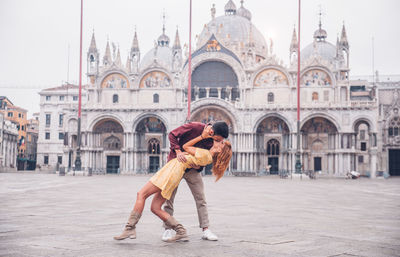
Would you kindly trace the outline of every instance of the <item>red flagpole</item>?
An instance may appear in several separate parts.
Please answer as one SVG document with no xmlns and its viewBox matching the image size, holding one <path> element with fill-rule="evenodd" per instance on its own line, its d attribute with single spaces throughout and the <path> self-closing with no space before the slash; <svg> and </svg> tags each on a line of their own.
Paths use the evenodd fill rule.
<svg viewBox="0 0 400 257">
<path fill-rule="evenodd" d="M 188 73 L 189 71 L 188 78 L 188 111 L 186 120 L 189 121 L 190 121 L 191 115 L 191 36 L 192 18 L 192 0 L 190 0 L 190 5 L 189 24 L 189 50 L 188 69 Z"/>
<path fill-rule="evenodd" d="M 77 144 L 78 144 L 76 152 L 75 166 L 74 175 L 76 170 L 80 171 L 82 167 L 81 158 L 81 129 L 81 101 L 82 81 L 82 38 L 83 18 L 83 0 L 81 0 L 81 6 L 80 35 L 80 57 L 79 78 L 79 93 L 78 114 L 78 119 Z"/>
<path fill-rule="evenodd" d="M 301 0 L 299 0 L 298 3 L 298 52 L 297 79 L 297 141 L 296 158 L 295 169 L 295 173 L 300 174 L 303 172 L 301 171 L 302 167 L 300 159 L 300 40 L 301 22 L 300 24 L 301 18 L 300 20 L 301 14 Z"/>
<path fill-rule="evenodd" d="M 83 19 L 83 0 L 81 0 L 81 14 L 80 31 L 80 61 L 79 78 L 79 101 L 78 114 L 78 118 L 81 118 L 81 99 L 82 81 L 82 37 Z"/>
<path fill-rule="evenodd" d="M 301 31 L 300 23 L 300 19 L 301 9 L 300 11 L 301 0 L 299 0 L 298 17 L 298 58 L 297 77 L 297 119 L 298 123 L 300 120 L 300 29 Z"/>
</svg>

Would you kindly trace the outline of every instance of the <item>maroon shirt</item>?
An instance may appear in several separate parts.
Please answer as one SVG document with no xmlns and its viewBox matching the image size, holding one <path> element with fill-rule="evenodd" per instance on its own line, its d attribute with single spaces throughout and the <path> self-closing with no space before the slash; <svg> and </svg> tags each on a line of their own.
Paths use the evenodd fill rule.
<svg viewBox="0 0 400 257">
<path fill-rule="evenodd" d="M 176 154 L 175 149 L 179 149 L 184 152 L 183 147 L 184 144 L 192 139 L 197 137 L 201 135 L 206 125 L 202 123 L 198 122 L 190 122 L 179 127 L 171 131 L 168 136 L 170 143 L 170 152 L 167 161 L 169 161 L 174 158 L 176 158 Z M 212 137 L 198 142 L 193 146 L 200 148 L 209 150 L 213 145 L 213 141 Z"/>
</svg>

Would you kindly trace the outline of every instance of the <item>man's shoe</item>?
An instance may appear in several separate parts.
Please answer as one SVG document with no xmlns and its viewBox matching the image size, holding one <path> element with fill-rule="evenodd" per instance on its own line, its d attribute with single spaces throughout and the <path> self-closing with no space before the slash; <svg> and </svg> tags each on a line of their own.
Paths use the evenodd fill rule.
<svg viewBox="0 0 400 257">
<path fill-rule="evenodd" d="M 218 239 L 218 237 L 209 229 L 207 229 L 203 231 L 203 234 L 202 239 L 212 241 L 217 241 Z"/>
<path fill-rule="evenodd" d="M 166 242 L 170 240 L 173 236 L 173 230 L 171 229 L 166 229 L 163 234 L 162 237 L 162 241 Z"/>
</svg>

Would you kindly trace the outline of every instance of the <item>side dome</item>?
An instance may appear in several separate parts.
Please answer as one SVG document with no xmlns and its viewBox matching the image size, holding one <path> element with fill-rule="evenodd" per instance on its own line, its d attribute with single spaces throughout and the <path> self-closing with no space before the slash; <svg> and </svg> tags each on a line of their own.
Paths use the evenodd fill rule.
<svg viewBox="0 0 400 257">
<path fill-rule="evenodd" d="M 327 32 L 323 29 L 322 28 L 321 22 L 320 21 L 319 27 L 314 33 L 314 42 L 310 44 L 303 49 L 301 53 L 301 58 L 302 60 L 306 60 L 312 56 L 314 55 L 319 56 L 326 60 L 331 61 L 333 61 L 336 57 L 336 47 L 332 44 L 326 41 L 327 36 Z"/>
<path fill-rule="evenodd" d="M 142 60 L 140 64 L 140 70 L 143 70 L 150 66 L 154 63 L 158 63 L 158 66 L 162 66 L 168 69 L 172 68 L 172 62 L 173 58 L 172 54 L 172 50 L 170 47 L 166 46 L 156 46 L 148 52 L 145 55 Z"/>
<path fill-rule="evenodd" d="M 315 55 L 320 56 L 324 59 L 330 61 L 334 60 L 336 57 L 336 47 L 332 44 L 328 42 L 324 41 L 314 41 L 314 42 L 305 47 L 301 52 L 301 61 L 306 60 L 310 58 L 311 56 Z"/>
<path fill-rule="evenodd" d="M 140 64 L 140 70 L 143 70 L 150 66 L 154 63 L 157 63 L 156 67 L 157 66 L 162 66 L 167 69 L 171 69 L 172 68 L 173 52 L 171 48 L 169 46 L 170 39 L 169 38 L 165 33 L 165 25 L 163 25 L 163 30 L 162 28 L 163 33 L 158 37 L 157 41 L 157 45 L 147 53 L 146 54 L 142 60 Z"/>
</svg>

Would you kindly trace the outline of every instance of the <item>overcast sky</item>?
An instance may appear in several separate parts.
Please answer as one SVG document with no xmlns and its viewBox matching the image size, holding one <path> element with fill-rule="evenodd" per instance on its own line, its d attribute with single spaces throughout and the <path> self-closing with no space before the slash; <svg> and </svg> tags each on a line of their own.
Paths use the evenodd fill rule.
<svg viewBox="0 0 400 257">
<path fill-rule="evenodd" d="M 0 0 L 0 95 L 5 95 L 15 104 L 29 111 L 28 116 L 40 110 L 38 92 L 44 88 L 59 86 L 68 79 L 72 83 L 77 83 L 79 74 L 79 52 L 80 0 Z M 346 27 L 350 48 L 350 61 L 351 75 L 372 75 L 372 37 L 374 37 L 375 69 L 381 74 L 400 74 L 400 14 L 400 1 L 396 0 L 302 0 L 301 48 L 312 43 L 314 31 L 318 28 L 319 12 L 322 7 L 322 25 L 328 34 L 327 40 L 334 44 L 344 22 Z M 123 0 L 84 0 L 83 41 L 83 73 L 86 73 L 86 55 L 94 28 L 96 41 L 102 59 L 108 39 L 120 47 L 122 60 L 125 65 L 128 52 L 131 46 L 134 32 L 136 26 L 142 58 L 154 45 L 154 41 L 162 32 L 163 10 L 166 14 L 166 34 L 173 40 L 178 25 L 182 45 L 188 41 L 189 19 L 189 0 L 159 0 L 145 1 Z M 274 43 L 274 52 L 287 66 L 289 59 L 289 47 L 294 24 L 297 29 L 297 0 L 246 0 L 243 5 L 252 12 L 252 22 L 264 36 L 268 42 L 271 38 Z M 210 9 L 214 2 L 216 6 L 216 16 L 224 15 L 224 6 L 228 0 L 193 0 L 193 20 L 192 25 L 193 39 L 211 19 Z M 236 7 L 240 8 L 240 0 L 235 0 Z M 83 81 L 87 82 L 85 74 Z"/>
</svg>

